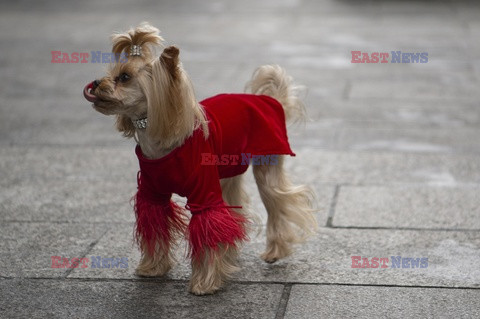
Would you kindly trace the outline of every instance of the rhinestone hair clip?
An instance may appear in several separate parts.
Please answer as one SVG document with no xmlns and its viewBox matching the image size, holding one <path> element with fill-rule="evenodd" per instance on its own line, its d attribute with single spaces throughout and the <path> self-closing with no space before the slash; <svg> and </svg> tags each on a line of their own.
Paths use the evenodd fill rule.
<svg viewBox="0 0 480 319">
<path fill-rule="evenodd" d="M 141 56 L 142 54 L 142 47 L 137 45 L 132 45 L 130 48 L 130 56 Z"/>
<path fill-rule="evenodd" d="M 133 126 L 138 129 L 146 129 L 147 127 L 147 118 L 141 118 L 143 119 L 132 120 Z"/>
</svg>

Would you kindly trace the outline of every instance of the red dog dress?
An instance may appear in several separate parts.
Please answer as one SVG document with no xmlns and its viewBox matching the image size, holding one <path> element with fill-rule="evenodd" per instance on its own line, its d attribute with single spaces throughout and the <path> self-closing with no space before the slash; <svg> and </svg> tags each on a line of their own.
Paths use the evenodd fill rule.
<svg viewBox="0 0 480 319">
<path fill-rule="evenodd" d="M 190 254 L 195 260 L 204 255 L 206 249 L 216 250 L 220 244 L 235 246 L 237 242 L 247 239 L 245 225 L 246 219 L 223 202 L 220 179 L 231 177 L 244 173 L 248 167 L 245 158 L 257 155 L 278 155 L 282 154 L 295 156 L 289 145 L 286 130 L 284 110 L 278 101 L 268 96 L 241 94 L 221 94 L 199 102 L 204 107 L 209 127 L 209 136 L 206 140 L 200 127 L 182 145 L 160 159 L 151 160 L 144 157 L 140 148 L 137 144 L 136 151 L 140 166 L 138 181 L 138 191 L 135 197 L 135 209 L 137 222 L 136 236 L 141 245 L 145 244 L 150 253 L 154 253 L 155 249 L 168 249 L 171 240 L 176 234 L 185 232 L 190 244 Z M 193 214 L 187 227 L 183 210 L 171 200 L 172 192 L 187 198 L 186 208 Z"/>
</svg>

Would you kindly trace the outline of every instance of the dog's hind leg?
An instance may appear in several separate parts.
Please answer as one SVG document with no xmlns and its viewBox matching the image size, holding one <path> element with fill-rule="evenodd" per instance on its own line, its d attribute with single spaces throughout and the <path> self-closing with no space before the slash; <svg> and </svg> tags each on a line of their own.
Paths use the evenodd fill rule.
<svg viewBox="0 0 480 319">
<path fill-rule="evenodd" d="M 244 174 L 229 178 L 225 178 L 220 180 L 222 191 L 222 196 L 224 200 L 227 205 L 232 206 L 242 206 L 241 209 L 232 208 L 239 213 L 240 213 L 248 218 L 248 212 L 250 200 L 246 191 L 244 187 Z"/>
<path fill-rule="evenodd" d="M 312 202 L 313 195 L 310 189 L 305 186 L 294 186 L 290 181 L 285 173 L 283 168 L 284 156 L 279 155 L 278 161 L 278 165 L 253 165 L 253 171 L 260 195 L 268 214 L 266 231 L 267 235 L 267 244 L 266 251 L 260 256 L 267 262 L 272 263 L 281 258 L 288 256 L 291 252 L 291 245 L 302 241 L 310 234 L 314 232 L 317 226 L 315 217 L 313 213 Z"/>
</svg>

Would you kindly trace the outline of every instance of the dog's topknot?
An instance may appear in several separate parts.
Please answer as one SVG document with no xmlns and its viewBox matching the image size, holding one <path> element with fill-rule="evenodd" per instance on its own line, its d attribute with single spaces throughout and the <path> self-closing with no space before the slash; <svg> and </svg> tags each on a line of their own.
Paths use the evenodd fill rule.
<svg viewBox="0 0 480 319">
<path fill-rule="evenodd" d="M 147 61 L 152 59 L 153 50 L 155 46 L 161 45 L 164 40 L 159 34 L 159 30 L 145 21 L 138 26 L 129 30 L 125 33 L 117 33 L 112 35 L 112 52 L 117 55 L 119 55 L 123 53 L 130 57 L 130 49 L 135 45 L 141 48 L 141 53 L 140 57 Z"/>
</svg>

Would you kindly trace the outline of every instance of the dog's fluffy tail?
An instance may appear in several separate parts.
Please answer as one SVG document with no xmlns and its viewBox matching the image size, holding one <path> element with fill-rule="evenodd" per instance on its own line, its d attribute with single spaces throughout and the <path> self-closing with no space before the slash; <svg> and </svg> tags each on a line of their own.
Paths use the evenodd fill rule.
<svg viewBox="0 0 480 319">
<path fill-rule="evenodd" d="M 256 69 L 250 81 L 246 85 L 245 92 L 260 95 L 265 95 L 273 97 L 282 104 L 286 117 L 287 123 L 292 123 L 306 120 L 306 113 L 304 105 L 298 96 L 303 87 L 294 85 L 292 78 L 286 72 L 283 68 L 277 65 L 263 65 Z"/>
</svg>

